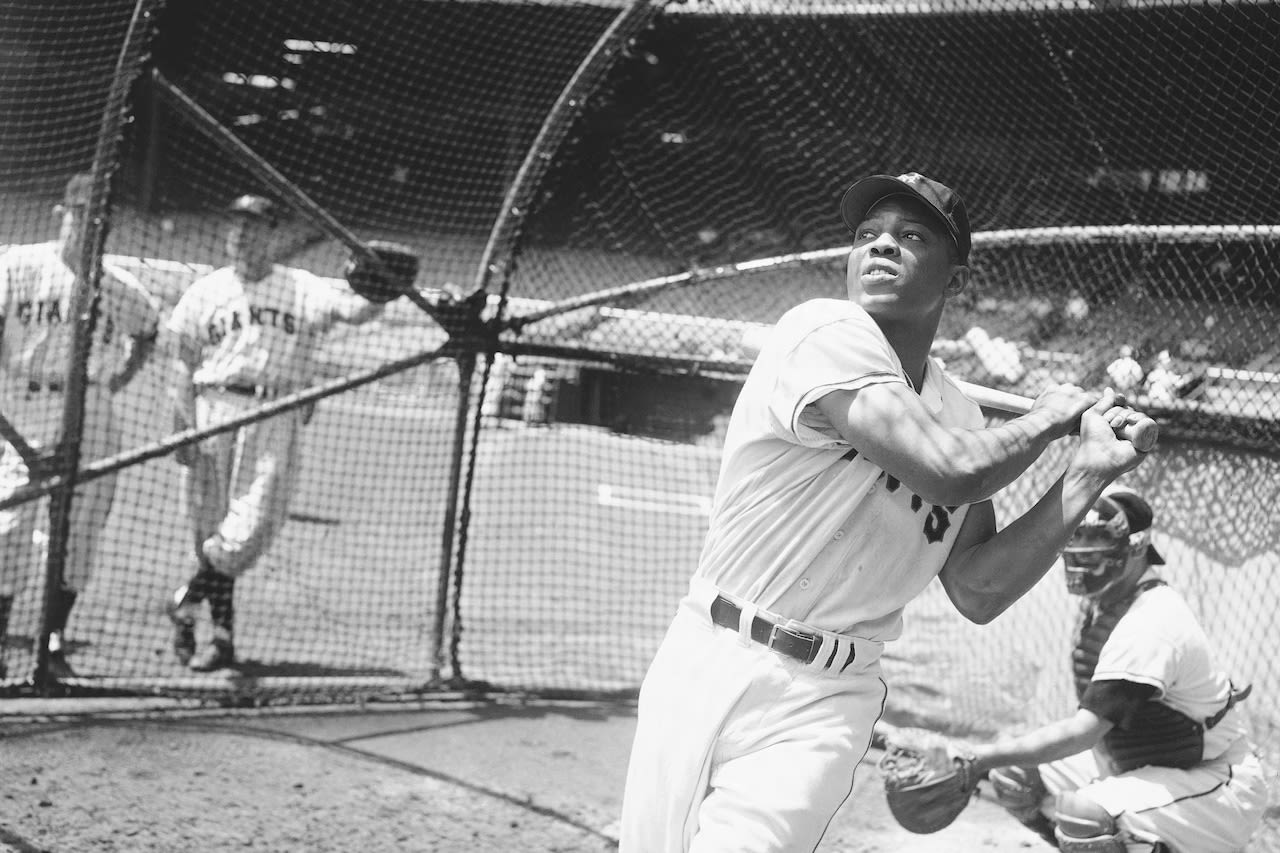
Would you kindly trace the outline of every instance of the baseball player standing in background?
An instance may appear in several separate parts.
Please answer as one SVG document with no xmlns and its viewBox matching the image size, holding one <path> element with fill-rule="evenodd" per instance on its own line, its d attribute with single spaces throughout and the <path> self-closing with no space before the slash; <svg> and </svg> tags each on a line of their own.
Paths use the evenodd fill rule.
<svg viewBox="0 0 1280 853">
<path fill-rule="evenodd" d="M 1106 485 L 1141 462 L 1142 454 L 1114 433 L 1131 414 L 1111 390 L 1095 395 L 1070 385 L 1042 392 L 1028 414 L 993 428 L 929 355 L 945 304 L 969 282 L 970 225 L 960 196 L 934 180 L 910 173 L 861 179 L 844 193 L 840 210 L 855 239 L 848 261 L 847 299 L 814 299 L 789 310 L 776 324 L 748 376 L 730 419 L 707 536 L 697 570 L 643 682 L 622 812 L 621 849 L 627 853 L 813 851 L 850 791 L 887 697 L 878 662 L 884 644 L 901 635 L 903 608 L 937 576 L 958 612 L 977 623 L 987 623 L 1030 589 L 1054 563 L 1062 546 Z M 990 497 L 1027 469 L 1052 442 L 1078 428 L 1080 436 L 1062 474 L 1032 508 L 998 533 Z"/>
<path fill-rule="evenodd" d="M 1265 778 L 1252 748 L 1247 721 L 1235 706 L 1249 691 L 1235 689 L 1227 675 L 1217 668 L 1208 638 L 1182 596 L 1158 576 L 1153 567 L 1165 563 L 1150 541 L 1153 512 L 1144 498 L 1128 489 L 1111 488 L 1100 498 L 1066 546 L 1063 556 L 1068 590 L 1082 599 L 1072 660 L 1079 707 L 1073 715 L 1026 733 L 981 745 L 970 745 L 978 774 L 986 770 L 1001 803 L 1023 822 L 1064 851 L 1222 853 L 1241 850 L 1260 825 L 1269 798 Z"/>
<path fill-rule="evenodd" d="M 262 196 L 246 195 L 233 201 L 227 243 L 231 264 L 195 281 L 179 300 L 166 325 L 173 346 L 171 395 L 178 429 L 202 428 L 238 416 L 268 400 L 311 385 L 314 350 L 324 333 L 338 322 L 360 324 L 380 316 L 385 306 L 330 287 L 311 273 L 272 263 L 272 241 L 277 221 L 277 205 Z M 173 648 L 178 659 L 195 671 L 210 671 L 235 664 L 233 591 L 235 579 L 254 565 L 271 544 L 284 523 L 299 469 L 299 426 L 305 422 L 304 409 L 294 409 L 182 449 L 176 456 L 183 469 L 184 493 L 195 534 L 196 568 L 188 581 L 174 592 L 168 611 L 174 626 Z M 199 603 L 209 601 L 213 642 L 196 656 L 195 622 Z"/>
<path fill-rule="evenodd" d="M 74 321 L 70 315 L 72 299 L 81 271 L 85 218 L 93 184 L 92 175 L 81 172 L 66 184 L 63 203 L 54 210 L 62 218 L 57 239 L 51 242 L 12 247 L 0 257 L 0 381 L 4 414 L 33 447 L 50 449 L 60 441 L 65 400 L 63 392 L 70 367 Z M 103 260 L 88 368 L 83 415 L 81 458 L 89 461 L 119 452 L 122 436 L 113 411 L 112 395 L 131 381 L 154 347 L 159 319 L 158 304 L 130 273 Z M 90 579 L 100 539 L 111 509 L 117 478 L 113 473 L 78 486 L 74 491 L 66 558 L 49 617 L 49 673 L 58 679 L 75 675 L 65 658 L 64 630 L 79 593 Z M 0 651 L 15 594 L 35 570 L 36 552 L 33 542 L 40 501 L 31 501 L 0 511 Z M 30 471 L 21 456 L 6 442 L 0 462 L 0 495 L 7 496 L 30 481 Z"/>
</svg>

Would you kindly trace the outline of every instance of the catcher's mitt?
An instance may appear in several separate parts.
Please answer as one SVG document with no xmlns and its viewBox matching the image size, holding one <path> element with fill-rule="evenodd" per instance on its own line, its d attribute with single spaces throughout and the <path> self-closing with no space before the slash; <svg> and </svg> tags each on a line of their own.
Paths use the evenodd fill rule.
<svg viewBox="0 0 1280 853">
<path fill-rule="evenodd" d="M 969 803 L 978 783 L 972 756 L 963 748 L 943 736 L 928 730 L 903 728 L 886 737 L 885 753 L 878 766 L 883 775 L 886 798 L 891 812 L 900 825 L 911 832 L 924 834 L 936 832 L 952 823 Z"/>
<path fill-rule="evenodd" d="M 345 274 L 346 280 L 353 291 L 367 300 L 377 303 L 387 303 L 406 293 L 416 280 L 419 268 L 419 258 L 407 247 L 392 242 L 373 240 L 365 245 L 371 251 L 372 257 L 353 252 L 346 265 Z"/>
</svg>

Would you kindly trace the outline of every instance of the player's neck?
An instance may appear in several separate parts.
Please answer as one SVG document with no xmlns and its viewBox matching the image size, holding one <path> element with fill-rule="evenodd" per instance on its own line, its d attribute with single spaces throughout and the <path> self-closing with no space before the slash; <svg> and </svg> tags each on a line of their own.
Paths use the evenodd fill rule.
<svg viewBox="0 0 1280 853">
<path fill-rule="evenodd" d="M 896 323 L 892 321 L 876 320 L 888 342 L 897 355 L 914 389 L 918 392 L 923 386 L 927 363 L 937 329 L 937 317 L 923 324 L 919 322 Z"/>
<path fill-rule="evenodd" d="M 235 263 L 234 268 L 237 275 L 242 281 L 249 283 L 260 281 L 267 277 L 270 273 L 273 265 L 269 259 L 264 261 L 252 263 Z"/>
</svg>

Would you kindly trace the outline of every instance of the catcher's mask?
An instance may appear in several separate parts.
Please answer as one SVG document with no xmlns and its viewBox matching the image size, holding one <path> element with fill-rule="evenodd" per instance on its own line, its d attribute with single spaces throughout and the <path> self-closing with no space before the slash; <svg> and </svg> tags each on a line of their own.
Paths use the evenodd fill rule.
<svg viewBox="0 0 1280 853">
<path fill-rule="evenodd" d="M 1068 591 L 1072 594 L 1093 598 L 1098 598 L 1130 576 L 1144 570 L 1148 564 L 1164 564 L 1164 560 L 1149 541 L 1153 513 L 1148 503 L 1139 495 L 1129 490 L 1116 488 L 1105 493 L 1089 511 L 1070 539 L 1063 553 Z M 1132 558 L 1145 553 L 1145 560 Z"/>
</svg>

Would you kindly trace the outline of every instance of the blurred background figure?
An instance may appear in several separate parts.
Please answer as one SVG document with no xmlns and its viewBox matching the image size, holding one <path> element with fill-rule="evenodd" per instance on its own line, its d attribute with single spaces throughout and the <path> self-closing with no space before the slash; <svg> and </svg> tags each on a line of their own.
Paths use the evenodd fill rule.
<svg viewBox="0 0 1280 853">
<path fill-rule="evenodd" d="M 1063 308 L 1063 314 L 1068 328 L 1083 323 L 1090 315 L 1090 306 L 1078 290 L 1072 289 L 1068 299 Z"/>
<path fill-rule="evenodd" d="M 965 333 L 964 339 L 985 370 L 996 380 L 1012 384 L 1022 378 L 1026 371 L 1022 362 L 1020 346 L 1001 337 L 993 338 L 981 327 L 973 326 Z"/>
<path fill-rule="evenodd" d="M 1119 356 L 1107 366 L 1106 371 L 1111 387 L 1123 394 L 1132 394 L 1138 391 L 1141 387 L 1145 372 L 1140 363 L 1134 358 L 1132 346 L 1122 345 L 1119 350 Z"/>
<path fill-rule="evenodd" d="M 1179 388 L 1183 380 L 1182 375 L 1174 370 L 1171 355 L 1167 349 L 1158 353 L 1156 363 L 1146 377 L 1145 388 L 1151 402 L 1156 403 L 1172 403 L 1179 395 Z"/>
</svg>

